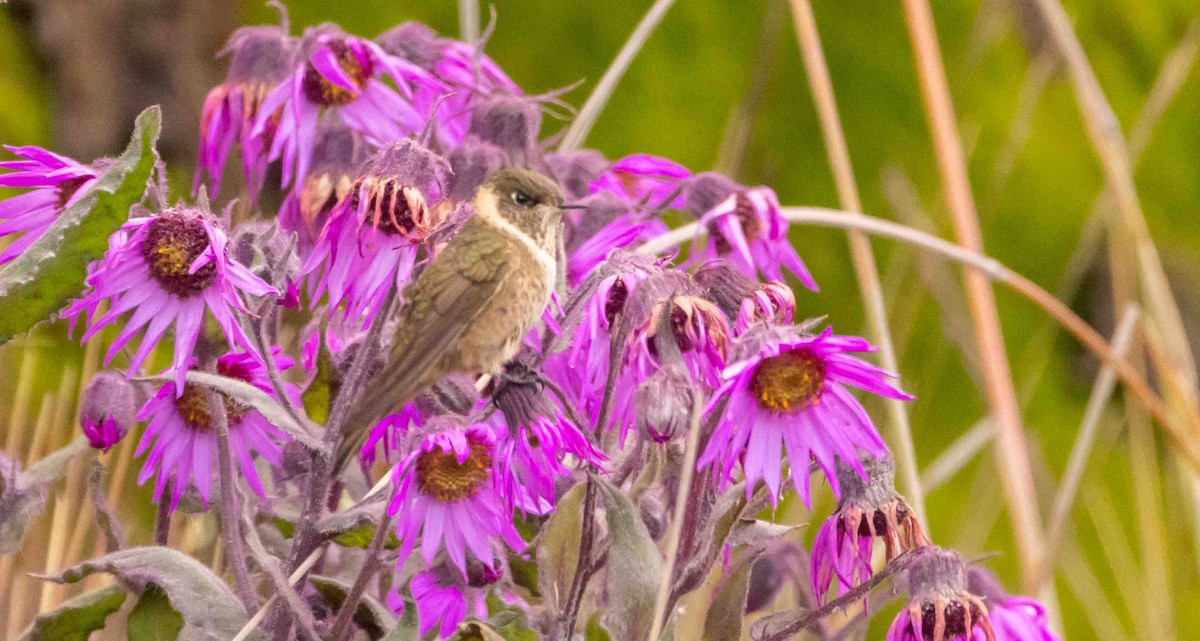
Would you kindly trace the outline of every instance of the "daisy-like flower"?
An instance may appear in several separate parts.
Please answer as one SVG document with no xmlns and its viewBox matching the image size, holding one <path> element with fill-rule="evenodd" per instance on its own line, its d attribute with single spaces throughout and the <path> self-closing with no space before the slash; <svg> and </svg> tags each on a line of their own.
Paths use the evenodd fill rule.
<svg viewBox="0 0 1200 641">
<path fill-rule="evenodd" d="M 182 385 L 177 395 L 175 383 L 165 383 L 139 412 L 136 419 L 149 422 L 134 456 L 149 452 L 138 478 L 141 485 L 155 475 L 154 502 L 160 502 L 169 481 L 171 483 L 170 510 L 175 510 L 188 485 L 195 489 L 206 507 L 209 503 L 217 467 L 217 437 L 206 390 L 191 384 Z M 224 402 L 228 425 L 230 447 L 250 488 L 260 496 L 265 495 L 253 461 L 255 453 L 274 466 L 279 466 L 283 445 L 289 438 L 256 411 L 225 397 Z M 220 375 L 244 381 L 274 396 L 266 368 L 256 357 L 246 353 L 229 353 L 217 359 L 216 372 Z M 271 355 L 280 371 L 291 367 L 294 362 L 275 346 Z M 292 384 L 285 384 L 285 392 L 299 405 L 299 392 Z"/>
<path fill-rule="evenodd" d="M 628 203 L 652 207 L 681 207 L 685 202 L 682 189 L 685 182 L 692 174 L 686 167 L 665 158 L 644 154 L 635 154 L 621 159 L 612 164 L 593 181 L 589 188 L 590 193 L 605 191 L 612 193 Z"/>
<path fill-rule="evenodd" d="M 253 135 L 272 138 L 268 156 L 270 160 L 283 158 L 282 186 L 289 186 L 293 178 L 302 179 L 309 170 L 318 123 L 322 114 L 335 114 L 352 129 L 364 135 L 371 144 L 382 146 L 424 128 L 429 111 L 416 108 L 413 101 L 417 86 L 434 93 L 441 90 L 440 83 L 425 71 L 402 59 L 388 54 L 373 42 L 345 34 L 330 24 L 307 29 L 302 46 L 303 62 L 263 100 Z M 395 83 L 396 90 L 384 82 L 388 77 Z"/>
<path fill-rule="evenodd" d="M 775 192 L 765 187 L 744 187 L 718 173 L 706 172 L 692 177 L 684 188 L 685 206 L 708 231 L 709 239 L 696 254 L 699 260 L 726 259 L 748 277 L 753 279 L 760 273 L 772 280 L 783 280 L 783 267 L 794 274 L 806 288 L 817 292 L 818 287 L 788 239 L 789 223 L 783 218 Z"/>
<path fill-rule="evenodd" d="M 569 455 L 583 463 L 601 466 L 607 459 L 603 453 L 594 447 L 580 429 L 566 418 L 562 409 L 550 401 L 533 373 L 520 364 L 507 368 L 503 381 L 498 384 L 492 397 L 499 414 L 493 419 L 504 437 L 498 446 L 502 458 L 510 461 L 513 473 L 509 478 L 510 484 L 504 492 L 516 506 L 527 512 L 541 514 L 548 512 L 554 505 L 555 479 L 571 474 L 563 460 Z"/>
<path fill-rule="evenodd" d="M 913 558 L 906 572 L 910 596 L 909 604 L 897 615 L 888 631 L 885 641 L 997 641 L 989 616 L 989 611 L 978 596 L 968 591 L 963 560 L 956 552 L 928 545 Z"/>
<path fill-rule="evenodd" d="M 261 188 L 267 165 L 267 153 L 273 141 L 274 129 L 282 115 L 280 106 L 270 113 L 261 113 L 261 108 L 269 92 L 287 77 L 295 67 L 295 60 L 298 50 L 298 39 L 288 36 L 285 16 L 282 26 L 243 27 L 235 31 L 218 55 L 230 57 L 230 66 L 225 81 L 211 90 L 204 101 L 201 117 L 197 166 L 193 189 L 197 192 L 207 173 L 211 195 L 217 195 L 227 158 L 235 143 L 240 146 L 244 176 L 252 201 Z M 262 136 L 254 137 L 252 133 L 261 116 L 267 123 Z"/>
<path fill-rule="evenodd" d="M 431 566 L 439 550 L 444 548 L 451 562 L 466 577 L 467 550 L 486 567 L 496 568 L 496 561 L 492 541 L 501 540 L 516 551 L 526 546 L 512 524 L 512 508 L 504 498 L 503 491 L 510 473 L 507 463 L 498 456 L 496 436 L 486 424 L 478 423 L 463 426 L 456 418 L 435 416 L 427 422 L 422 434 L 412 434 L 412 449 L 396 467 L 392 477 L 398 491 L 387 512 L 397 519 L 396 534 L 401 543 L 398 564 L 401 569 L 420 538 L 423 561 L 427 568 Z"/>
<path fill-rule="evenodd" d="M 0 252 L 0 265 L 13 260 L 41 237 L 62 212 L 77 201 L 98 178 L 100 170 L 41 148 L 32 146 L 21 147 L 4 145 L 3 148 L 22 159 L 0 162 L 0 168 L 11 171 L 0 176 L 0 187 L 31 188 L 28 192 L 0 201 L 0 238 L 12 234 L 23 234 Z"/>
<path fill-rule="evenodd" d="M 819 528 L 812 547 L 810 577 L 814 594 L 820 604 L 824 604 L 831 584 L 836 578 L 839 597 L 871 578 L 873 571 L 871 562 L 875 539 L 880 539 L 884 542 L 885 561 L 890 561 L 902 552 L 931 544 L 910 508 L 894 490 L 894 463 L 889 457 L 883 459 L 867 458 L 861 461 L 866 477 L 865 481 L 854 468 L 838 460 L 837 473 L 842 493 L 837 509 Z"/>
<path fill-rule="evenodd" d="M 699 462 L 700 468 L 717 465 L 717 478 L 723 485 L 729 483 L 735 465 L 741 460 L 749 496 L 760 479 L 766 482 L 773 503 L 777 502 L 780 492 L 782 455 L 785 450 L 792 469 L 793 485 L 807 506 L 809 502 L 809 458 L 816 460 L 829 480 L 835 495 L 840 495 L 838 478 L 834 471 L 835 456 L 863 475 L 857 448 L 876 458 L 887 456 L 886 446 L 859 402 L 845 386 L 856 387 L 885 397 L 907 400 L 912 398 L 886 381 L 894 376 L 848 353 L 874 350 L 863 338 L 833 335 L 830 328 L 818 335 L 803 335 L 794 329 L 759 324 L 738 339 L 732 364 L 723 371 L 723 383 L 710 400 L 710 410 L 724 403 L 726 408 Z"/>
<path fill-rule="evenodd" d="M 492 589 L 503 577 L 503 572 L 480 564 L 471 559 L 465 578 L 444 563 L 437 564 L 430 570 L 415 574 L 410 583 L 410 590 L 416 605 L 420 632 L 423 637 L 436 627 L 441 638 L 451 638 L 457 627 L 469 616 L 483 621 L 488 617 L 487 598 Z M 501 589 L 499 597 L 512 603 L 517 598 Z"/>
<path fill-rule="evenodd" d="M 138 401 L 135 397 L 134 385 L 124 377 L 114 372 L 102 371 L 95 375 L 81 395 L 79 417 L 82 430 L 93 448 L 106 452 L 123 438 L 133 424 Z"/>
<path fill-rule="evenodd" d="M 427 203 L 438 203 L 443 199 L 444 183 L 448 168 L 444 160 L 412 140 L 404 140 L 381 151 L 334 209 L 302 271 L 307 276 L 314 306 L 326 294 L 330 310 L 340 310 L 350 320 L 363 318 L 364 328 L 375 315 L 393 283 L 400 290 L 410 280 L 420 245 L 436 226 L 437 216 Z"/>
<path fill-rule="evenodd" d="M 1037 601 L 1029 598 L 1010 595 L 1005 591 L 996 577 L 989 571 L 980 567 L 972 567 L 968 569 L 967 581 L 970 592 L 980 596 L 987 606 L 990 621 L 996 641 L 1061 641 L 1060 637 L 1049 628 L 1045 608 Z"/>
<path fill-rule="evenodd" d="M 364 467 L 369 467 L 375 463 L 378 449 L 382 444 L 384 460 L 390 463 L 395 463 L 394 459 L 400 450 L 402 436 L 412 429 L 420 429 L 425 423 L 424 415 L 417 409 L 416 403 L 408 403 L 398 412 L 390 414 L 376 424 L 369 433 L 360 451 L 360 461 Z"/>
<path fill-rule="evenodd" d="M 335 205 L 349 193 L 370 156 L 370 149 L 360 134 L 347 127 L 334 117 L 325 121 L 318 127 L 309 174 L 301 179 L 298 186 L 287 194 L 278 213 L 281 228 L 297 233 L 299 254 L 306 258 L 311 252 Z"/>
<path fill-rule="evenodd" d="M 208 310 L 216 320 L 231 347 L 254 350 L 235 317 L 235 311 L 247 312 L 241 296 L 278 296 L 279 292 L 231 258 L 227 252 L 228 239 L 210 215 L 199 208 L 171 208 L 156 216 L 131 219 L 114 237 L 104 258 L 94 265 L 86 283 L 89 289 L 82 298 L 72 303 L 63 313 L 74 321 L 84 313 L 89 325 L 81 340 L 85 342 L 129 311 L 133 313 L 109 348 L 104 361 L 106 367 L 143 327 L 146 331 L 129 367 L 131 377 L 171 326 L 175 328 L 174 354 L 172 362 L 178 389 L 182 393 L 185 372 Z M 97 319 L 95 315 L 103 300 L 112 300 L 109 310 Z"/>
</svg>

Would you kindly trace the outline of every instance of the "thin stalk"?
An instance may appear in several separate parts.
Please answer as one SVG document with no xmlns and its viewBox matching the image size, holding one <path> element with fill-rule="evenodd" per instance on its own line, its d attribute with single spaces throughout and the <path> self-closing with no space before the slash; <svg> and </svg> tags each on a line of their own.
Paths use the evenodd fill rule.
<svg viewBox="0 0 1200 641">
<path fill-rule="evenodd" d="M 470 43 L 474 43 L 478 41 L 480 34 L 481 16 L 479 0 L 458 0 L 459 23 L 460 29 L 460 38 L 463 42 Z"/>
<path fill-rule="evenodd" d="M 328 637 L 330 641 L 340 641 L 344 635 L 360 600 L 364 593 L 368 583 L 380 565 L 378 562 L 390 529 L 390 516 L 387 511 L 395 496 L 398 486 L 392 483 L 392 488 L 388 498 L 383 504 L 383 508 L 371 543 L 364 557 L 363 565 L 350 590 L 347 594 L 338 612 L 330 633 Z"/>
<path fill-rule="evenodd" d="M 168 482 L 162 498 L 156 507 L 154 535 L 154 545 L 160 546 L 164 546 L 168 545 L 171 522 L 170 499 L 172 488 L 172 482 Z"/>
<path fill-rule="evenodd" d="M 1133 247 L 1133 251 L 1138 267 L 1138 277 L 1149 316 L 1161 329 L 1169 349 L 1168 356 L 1173 367 L 1162 375 L 1178 377 L 1185 384 L 1178 387 L 1184 392 L 1176 400 L 1185 412 L 1196 412 L 1196 377 L 1195 363 L 1179 309 L 1173 297 L 1160 256 L 1150 234 L 1136 191 L 1128 149 L 1118 122 L 1065 12 L 1058 0 L 1034 0 L 1046 25 L 1049 36 L 1064 59 L 1090 139 L 1120 213 L 1120 222 Z"/>
<path fill-rule="evenodd" d="M 94 511 L 99 529 L 105 534 L 105 552 L 110 553 L 118 551 L 126 546 L 126 536 L 123 528 L 117 516 L 110 506 L 106 498 L 104 490 L 104 475 L 105 469 L 98 459 L 92 459 L 92 469 L 89 479 L 89 494 L 94 507 Z"/>
<path fill-rule="evenodd" d="M 1104 409 L 1115 387 L 1116 377 L 1110 368 L 1103 366 L 1094 383 L 1077 437 L 1072 449 L 1067 466 L 1052 505 L 1047 532 L 1046 554 L 1033 585 L 1039 586 L 1050 577 L 1055 563 L 1054 559 L 1064 537 L 1068 517 L 1072 510 L 1099 428 Z M 1111 344 L 1114 355 L 1124 358 L 1141 312 L 1136 306 L 1130 306 L 1126 310 L 1113 335 Z"/>
<path fill-rule="evenodd" d="M 578 614 L 590 575 L 592 550 L 596 540 L 595 525 L 595 515 L 598 491 L 594 480 L 589 473 L 586 480 L 584 501 L 581 518 L 581 541 L 578 559 L 566 601 L 558 622 L 557 641 L 568 641 L 573 638 Z"/>
<path fill-rule="evenodd" d="M 656 0 L 632 33 L 581 108 L 578 115 L 568 128 L 558 148 L 562 152 L 575 151 L 583 144 L 595 122 L 610 98 L 616 86 L 653 31 L 676 0 Z"/>
<path fill-rule="evenodd" d="M 810 0 L 791 0 L 796 32 L 819 119 L 827 153 L 842 209 L 854 215 L 861 215 L 862 206 L 843 129 L 838 112 L 833 85 L 822 48 Z M 872 338 L 878 347 L 883 367 L 892 372 L 900 372 L 889 324 L 878 269 L 869 239 L 865 233 L 853 229 L 848 235 L 854 269 L 869 321 Z M 890 420 L 893 452 L 899 473 L 902 489 L 918 519 L 928 525 L 925 515 L 924 499 L 907 410 L 903 401 L 888 398 L 885 402 Z"/>
<path fill-rule="evenodd" d="M 272 595 L 258 610 L 231 641 L 245 641 L 260 625 L 278 596 Z M 323 554 L 324 549 L 318 548 L 304 560 L 288 578 L 288 583 L 293 586 L 313 567 Z"/>
<path fill-rule="evenodd" d="M 216 391 L 206 391 L 209 413 L 213 421 L 217 438 L 219 489 L 219 518 L 226 550 L 235 580 L 235 589 L 247 612 L 251 612 L 259 608 L 259 602 L 248 572 L 246 552 L 244 542 L 238 529 L 237 504 L 234 482 L 233 457 L 229 441 L 229 427 L 223 398 Z"/>
<path fill-rule="evenodd" d="M 1112 367 L 1121 381 L 1133 394 L 1133 398 L 1156 419 L 1173 445 L 1193 470 L 1200 472 L 1200 452 L 1188 433 L 1188 426 L 1200 425 L 1200 416 L 1188 415 L 1181 418 L 1168 414 L 1162 400 L 1139 374 L 1123 359 L 1114 358 L 1108 342 L 1067 306 L 1041 287 L 990 257 L 964 248 L 932 235 L 892 222 L 863 215 L 849 216 L 834 210 L 806 207 L 783 207 L 783 216 L 791 223 L 846 229 L 858 229 L 872 235 L 890 238 L 942 256 L 969 268 L 1009 287 L 1038 306 L 1108 366 Z M 695 223 L 689 223 L 657 237 L 638 248 L 638 252 L 654 254 L 706 233 L 703 227 Z"/>
<path fill-rule="evenodd" d="M 239 510 L 241 530 L 257 565 L 266 573 L 275 589 L 275 596 L 283 595 L 286 605 L 306 641 L 322 641 L 315 628 L 316 622 L 310 607 L 289 583 L 279 566 L 279 561 L 266 550 L 248 510 Z"/>
<path fill-rule="evenodd" d="M 665 624 L 667 602 L 670 596 L 676 560 L 686 512 L 688 508 L 688 497 L 697 456 L 700 431 L 700 421 L 704 406 L 704 395 L 697 390 L 693 395 L 693 404 L 689 420 L 689 427 L 671 526 L 664 551 L 665 558 L 654 606 L 652 624 L 647 641 L 657 641 Z"/>
<path fill-rule="evenodd" d="M 1029 583 L 1043 555 L 1043 533 L 1028 450 L 1005 347 L 998 309 L 990 283 L 981 273 L 970 272 L 963 274 L 975 328 L 976 347 L 982 362 L 986 396 L 991 414 L 998 427 L 998 446 L 994 452 L 1009 510 L 1024 578 Z M 943 193 L 959 243 L 970 250 L 982 251 L 982 238 L 950 95 L 928 0 L 904 0 L 903 5 L 919 73 L 919 78 L 942 180 Z"/>
</svg>

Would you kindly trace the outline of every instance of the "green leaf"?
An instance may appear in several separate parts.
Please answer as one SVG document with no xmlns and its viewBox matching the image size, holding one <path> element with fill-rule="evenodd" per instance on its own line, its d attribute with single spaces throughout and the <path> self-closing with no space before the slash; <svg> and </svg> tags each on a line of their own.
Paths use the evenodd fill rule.
<svg viewBox="0 0 1200 641">
<path fill-rule="evenodd" d="M 378 494 L 348 509 L 334 514 L 322 520 L 318 526 L 318 533 L 321 541 L 331 540 L 335 543 L 344 547 L 367 548 L 373 539 L 377 522 L 382 512 L 386 498 L 383 494 Z M 280 509 L 271 521 L 285 538 L 292 538 L 295 527 L 296 513 Z M 384 547 L 389 550 L 398 548 L 400 543 L 394 533 L 390 533 Z"/>
<path fill-rule="evenodd" d="M 324 448 L 321 442 L 306 426 L 301 425 L 273 398 L 261 389 L 244 381 L 208 372 L 191 370 L 186 373 L 187 382 L 218 392 L 233 401 L 249 407 L 263 415 L 268 421 L 311 450 L 319 451 Z M 138 380 L 167 381 L 175 380 L 173 374 L 145 377 Z"/>
<path fill-rule="evenodd" d="M 641 519 L 638 510 L 620 490 L 603 480 L 593 479 L 598 486 L 606 507 L 610 546 L 607 576 L 608 607 L 601 621 L 615 641 L 643 641 L 649 635 L 653 620 L 653 605 L 656 599 L 662 567 L 662 561 L 659 551 Z"/>
<path fill-rule="evenodd" d="M 17 641 L 55 640 L 60 641 L 87 641 L 91 632 L 104 628 L 107 617 L 121 608 L 126 598 L 124 591 L 118 586 L 109 586 L 80 595 L 66 602 L 54 611 L 39 614 Z"/>
<path fill-rule="evenodd" d="M 332 399 L 336 397 L 341 385 L 336 369 L 333 365 L 330 353 L 325 343 L 325 332 L 324 327 L 321 331 L 317 360 L 317 371 L 311 382 L 302 394 L 301 398 L 305 411 L 310 418 L 318 423 L 324 424 L 328 418 L 328 413 L 332 405 Z"/>
<path fill-rule="evenodd" d="M 141 200 L 158 158 L 155 146 L 161 126 L 161 110 L 155 105 L 138 115 L 130 144 L 111 168 L 74 204 L 61 213 L 45 234 L 12 262 L 0 269 L 0 344 L 28 330 L 37 323 L 50 317 L 81 291 L 89 264 L 101 258 L 107 249 L 109 237 L 127 221 L 130 207 Z"/>
<path fill-rule="evenodd" d="M 606 629 L 600 623 L 600 613 L 595 613 L 589 618 L 585 628 L 585 641 L 611 641 L 611 637 Z"/>
<path fill-rule="evenodd" d="M 34 575 L 39 578 L 58 583 L 75 583 L 90 575 L 101 573 L 113 574 L 130 585 L 153 584 L 164 592 L 172 607 L 181 615 L 184 626 L 179 636 L 188 639 L 210 639 L 214 641 L 227 641 L 235 636 L 250 619 L 241 603 L 226 583 L 198 561 L 176 550 L 163 547 L 138 547 L 124 550 L 86 561 L 55 575 Z M 256 639 L 261 636 L 253 633 L 250 639 Z"/>
<path fill-rule="evenodd" d="M 165 593 L 155 585 L 151 584 L 143 592 L 128 618 L 128 641 L 169 641 L 177 639 L 184 624 L 181 614 L 173 609 Z"/>
<path fill-rule="evenodd" d="M 353 616 L 353 621 L 374 640 L 380 639 L 391 633 L 397 625 L 396 617 L 389 608 L 369 595 L 362 594 Z M 335 612 L 340 609 L 351 586 L 339 580 L 329 577 L 313 575 L 309 581 L 326 602 Z M 406 608 L 406 611 L 416 608 Z"/>
<path fill-rule="evenodd" d="M 705 616 L 704 633 L 704 641 L 722 641 L 741 638 L 745 608 L 751 573 L 755 561 L 761 553 L 760 549 L 751 554 L 744 555 L 734 571 L 725 575 L 721 584 L 715 592 Z"/>
<path fill-rule="evenodd" d="M 398 622 L 391 632 L 384 636 L 380 641 L 420 641 L 415 602 L 405 599 L 403 612 Z"/>
<path fill-rule="evenodd" d="M 517 608 L 507 608 L 489 618 L 488 622 L 482 622 L 473 620 L 464 622 L 460 624 L 454 638 L 460 641 L 539 641 L 540 637 L 530 626 L 525 612 Z"/>
<path fill-rule="evenodd" d="M 71 461 L 80 454 L 91 451 L 86 439 L 81 438 L 47 456 L 23 471 L 18 470 L 16 463 L 0 453 L 0 516 L 0 555 L 20 551 L 29 525 L 42 512 L 47 498 L 48 488 L 64 476 Z"/>
<path fill-rule="evenodd" d="M 540 532 L 536 541 L 537 587 L 543 597 L 545 607 L 552 616 L 559 612 L 560 600 L 565 599 L 570 589 L 578 562 L 581 540 L 581 528 L 582 506 L 586 484 L 580 482 L 568 490 L 560 499 L 554 511 Z"/>
</svg>

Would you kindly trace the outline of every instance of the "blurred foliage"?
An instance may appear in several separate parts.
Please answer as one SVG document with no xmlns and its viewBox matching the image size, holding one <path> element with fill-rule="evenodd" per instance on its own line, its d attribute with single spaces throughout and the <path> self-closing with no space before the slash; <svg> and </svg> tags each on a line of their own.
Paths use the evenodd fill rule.
<svg viewBox="0 0 1200 641">
<path fill-rule="evenodd" d="M 699 171 L 713 166 L 730 117 L 756 76 L 766 76 L 739 181 L 772 185 L 784 203 L 836 206 L 836 196 L 789 17 L 763 27 L 768 0 L 707 0 L 674 6 L 622 81 L 587 142 L 613 158 L 638 151 L 669 156 Z M 1031 131 L 1003 188 L 994 189 L 993 174 L 1004 149 L 1032 59 L 1005 0 L 971 0 L 933 4 L 989 254 L 1053 291 L 1101 185 L 1100 173 L 1083 129 L 1071 88 L 1059 74 L 1053 76 L 1027 124 Z M 815 8 L 866 213 L 894 219 L 882 174 L 896 168 L 910 178 L 927 213 L 944 237 L 950 233 L 900 3 L 815 1 Z M 902 384 L 919 398 L 911 406 L 919 459 L 924 465 L 980 419 L 986 408 L 935 301 L 918 279 L 911 249 L 875 242 L 899 341 Z M 597 3 L 496 0 L 497 28 L 486 49 L 528 92 L 540 93 L 585 80 L 567 99 L 581 104 L 650 2 Z M 1136 178 L 1151 231 L 1182 288 L 1182 307 L 1194 310 L 1200 262 L 1200 116 L 1200 72 L 1192 74 L 1161 120 Z M 1165 57 L 1175 48 L 1190 20 L 1200 19 L 1196 0 L 1066 1 L 1067 8 L 1123 128 L 1128 131 Z M 1018 390 L 1026 386 L 1033 361 L 1050 353 L 1049 365 L 1024 414 L 1031 441 L 1055 479 L 1060 475 L 1075 436 L 1096 365 L 1061 334 L 1048 344 L 1027 344 L 1046 318 L 1018 297 L 1001 291 L 999 301 Z M 1084 555 L 1128 635 L 1143 638 L 1141 590 L 1127 582 L 1143 580 L 1141 567 L 1130 567 L 1110 545 L 1124 546 L 1135 559 L 1141 555 L 1125 437 L 1113 412 L 1084 482 L 1115 505 L 1119 519 L 1095 524 L 1081 504 L 1064 547 Z M 928 498 L 933 539 L 962 547 L 966 557 L 998 551 L 991 564 L 1014 590 L 1018 584 L 1015 551 L 1005 519 L 991 531 L 984 530 L 1004 508 L 990 450 Z M 0 5 L 0 141 L 12 144 L 44 144 L 50 135 L 48 96 L 32 48 Z M 800 315 L 826 315 L 842 333 L 864 332 L 862 308 L 842 232 L 798 228 L 793 236 L 822 289 L 819 295 L 800 293 Z M 1176 631 L 1200 629 L 1200 575 L 1195 548 L 1195 503 L 1159 441 Z M 373 36 L 402 20 L 423 20 L 445 35 L 457 34 L 456 2 L 330 2 L 291 0 L 293 30 L 329 19 L 360 35 Z M 1090 595 L 1078 596 L 1060 576 L 1058 586 L 1067 639 L 1100 639 L 1092 626 Z M 276 21 L 275 11 L 252 0 L 242 6 L 244 24 Z M 779 38 L 769 64 L 751 68 L 764 32 Z M 16 376 L 17 357 L 10 351 L 0 357 L 0 380 Z M 784 506 L 780 518 L 820 521 L 820 506 L 810 520 L 798 506 Z M 57 385 L 57 363 L 40 378 L 47 390 Z M 176 164 L 176 182 L 185 185 L 190 164 Z M 942 266 L 955 293 L 959 286 L 958 272 Z M 1044 514 L 1054 486 L 1042 484 Z M 79 359 L 77 348 L 60 348 L 64 359 Z M 1072 303 L 1087 313 L 1082 297 Z"/>
</svg>

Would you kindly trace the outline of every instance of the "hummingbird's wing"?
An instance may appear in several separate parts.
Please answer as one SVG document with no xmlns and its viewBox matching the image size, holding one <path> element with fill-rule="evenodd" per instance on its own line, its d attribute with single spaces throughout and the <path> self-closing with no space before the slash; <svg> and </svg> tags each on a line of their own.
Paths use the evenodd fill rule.
<svg viewBox="0 0 1200 641">
<path fill-rule="evenodd" d="M 406 290 L 398 334 L 390 359 L 372 381 L 346 424 L 346 435 L 337 457 L 339 468 L 358 451 L 369 429 L 380 417 L 412 400 L 427 387 L 446 374 L 445 356 L 457 353 L 464 334 L 488 307 L 513 276 L 511 246 L 503 236 L 489 229 L 482 233 L 460 234 L 454 238 Z"/>
</svg>

